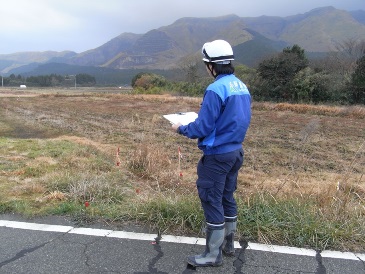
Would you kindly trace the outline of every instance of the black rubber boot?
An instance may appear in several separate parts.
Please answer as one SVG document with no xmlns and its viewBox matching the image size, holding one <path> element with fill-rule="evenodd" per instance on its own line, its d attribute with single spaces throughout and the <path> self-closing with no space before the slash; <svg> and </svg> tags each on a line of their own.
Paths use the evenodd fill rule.
<svg viewBox="0 0 365 274">
<path fill-rule="evenodd" d="M 205 252 L 199 255 L 189 256 L 187 260 L 188 264 L 196 267 L 199 266 L 218 266 L 222 265 L 223 261 L 222 256 L 222 246 L 224 238 L 224 225 L 218 227 L 214 226 L 207 225 L 206 234 L 206 245 Z"/>
</svg>

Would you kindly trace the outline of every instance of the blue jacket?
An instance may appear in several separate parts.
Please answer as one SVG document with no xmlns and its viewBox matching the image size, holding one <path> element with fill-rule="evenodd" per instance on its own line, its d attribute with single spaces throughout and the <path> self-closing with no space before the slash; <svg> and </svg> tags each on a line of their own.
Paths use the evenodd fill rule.
<svg viewBox="0 0 365 274">
<path fill-rule="evenodd" d="M 218 75 L 213 83 L 208 86 L 205 92 L 199 113 L 197 119 L 189 124 L 178 128 L 178 133 L 192 139 L 198 138 L 198 147 L 203 151 L 205 155 L 227 153 L 241 148 L 244 139 L 251 120 L 251 97 L 246 85 L 233 74 L 227 75 Z"/>
</svg>

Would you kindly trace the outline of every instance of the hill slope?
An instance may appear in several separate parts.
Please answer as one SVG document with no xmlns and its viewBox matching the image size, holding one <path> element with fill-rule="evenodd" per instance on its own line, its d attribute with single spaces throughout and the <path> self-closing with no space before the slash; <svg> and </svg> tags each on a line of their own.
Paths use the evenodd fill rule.
<svg viewBox="0 0 365 274">
<path fill-rule="evenodd" d="M 211 41 L 215 39 L 224 39 L 230 42 L 235 49 L 238 62 L 251 66 L 267 55 L 276 51 L 281 51 L 284 47 L 297 44 L 308 52 L 326 52 L 336 50 L 336 45 L 349 39 L 357 39 L 365 37 L 365 11 L 348 12 L 330 7 L 325 7 L 312 10 L 306 13 L 285 17 L 264 16 L 243 18 L 236 15 L 228 15 L 219 17 L 197 18 L 181 18 L 170 25 L 151 30 L 144 34 L 124 33 L 100 46 L 82 53 L 66 52 L 20 53 L 9 55 L 0 55 L 0 73 L 11 73 L 12 69 L 31 64 L 33 66 L 23 67 L 23 71 L 28 71 L 39 63 L 55 62 L 66 63 L 70 65 L 103 67 L 117 69 L 171 69 L 179 66 L 181 59 L 191 55 L 198 55 L 203 44 L 207 41 Z"/>
</svg>

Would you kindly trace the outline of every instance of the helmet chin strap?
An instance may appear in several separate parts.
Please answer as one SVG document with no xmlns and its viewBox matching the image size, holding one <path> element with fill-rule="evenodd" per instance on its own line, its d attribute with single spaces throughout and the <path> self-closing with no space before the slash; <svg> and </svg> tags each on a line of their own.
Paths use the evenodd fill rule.
<svg viewBox="0 0 365 274">
<path fill-rule="evenodd" d="M 213 67 L 213 65 L 211 64 L 207 64 L 207 67 L 213 77 L 216 78 L 217 76 L 217 75 L 214 70 Z"/>
</svg>

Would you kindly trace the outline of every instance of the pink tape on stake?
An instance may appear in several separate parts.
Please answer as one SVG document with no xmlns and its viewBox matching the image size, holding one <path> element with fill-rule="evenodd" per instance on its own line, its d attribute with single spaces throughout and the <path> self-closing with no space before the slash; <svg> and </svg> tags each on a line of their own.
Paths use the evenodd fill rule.
<svg viewBox="0 0 365 274">
<path fill-rule="evenodd" d="M 179 176 L 182 177 L 183 175 L 182 176 L 181 165 L 181 160 L 182 156 L 180 146 L 178 148 L 178 166 Z"/>
<path fill-rule="evenodd" d="M 121 163 L 119 155 L 120 151 L 120 150 L 119 146 L 117 149 L 116 160 L 116 165 L 119 166 L 120 166 L 120 161 Z"/>
</svg>

